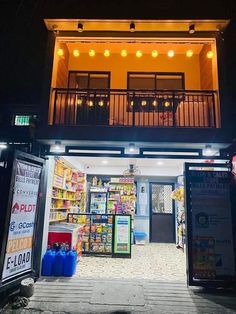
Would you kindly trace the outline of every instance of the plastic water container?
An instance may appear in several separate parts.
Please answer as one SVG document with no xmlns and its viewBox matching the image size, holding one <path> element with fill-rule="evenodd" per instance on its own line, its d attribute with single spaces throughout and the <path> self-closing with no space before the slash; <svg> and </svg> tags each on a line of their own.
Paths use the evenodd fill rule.
<svg viewBox="0 0 236 314">
<path fill-rule="evenodd" d="M 137 231 L 138 232 L 134 232 L 135 242 L 135 244 L 145 244 L 146 233 Z"/>
<path fill-rule="evenodd" d="M 69 251 L 66 255 L 64 263 L 64 273 L 63 271 L 64 276 L 69 277 L 73 276 L 75 274 L 77 261 L 77 255 L 76 251 Z"/>
<path fill-rule="evenodd" d="M 52 276 L 52 269 L 55 257 L 55 252 L 51 250 L 49 250 L 44 254 L 42 262 L 42 276 Z"/>
<path fill-rule="evenodd" d="M 63 276 L 64 265 L 65 257 L 65 252 L 61 250 L 60 249 L 57 253 L 56 251 L 55 257 L 53 262 L 52 271 L 52 275 L 55 276 Z"/>
</svg>

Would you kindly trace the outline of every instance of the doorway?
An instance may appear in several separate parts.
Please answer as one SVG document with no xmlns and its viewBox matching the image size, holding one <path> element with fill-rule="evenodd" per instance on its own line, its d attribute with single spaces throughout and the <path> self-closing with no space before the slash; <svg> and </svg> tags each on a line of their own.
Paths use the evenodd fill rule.
<svg viewBox="0 0 236 314">
<path fill-rule="evenodd" d="M 173 243 L 175 240 L 175 230 L 174 209 L 174 203 L 172 197 L 171 199 L 171 194 L 174 189 L 174 183 L 150 183 L 150 242 L 165 243 Z"/>
</svg>

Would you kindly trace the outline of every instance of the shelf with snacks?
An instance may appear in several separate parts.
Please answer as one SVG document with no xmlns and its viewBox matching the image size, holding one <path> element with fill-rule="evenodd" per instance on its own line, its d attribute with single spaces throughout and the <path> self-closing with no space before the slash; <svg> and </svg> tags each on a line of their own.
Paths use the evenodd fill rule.
<svg viewBox="0 0 236 314">
<path fill-rule="evenodd" d="M 111 181 L 109 182 L 108 195 L 107 208 L 107 212 L 113 214 L 117 213 L 118 214 L 130 214 L 133 216 L 135 212 L 136 200 L 136 187 L 133 178 L 111 178 Z"/>
<path fill-rule="evenodd" d="M 85 254 L 112 254 L 113 225 L 113 216 L 105 214 L 73 214 L 69 216 L 69 222 L 79 224 L 79 232 L 81 236 L 82 240 L 82 252 Z"/>
<path fill-rule="evenodd" d="M 73 166 L 69 164 L 65 159 L 61 158 L 56 158 L 55 162 L 53 178 L 52 183 L 51 206 L 50 207 L 52 212 L 58 210 L 65 213 L 65 214 L 73 212 L 78 213 L 80 209 L 81 205 L 81 199 L 85 198 L 83 194 L 87 190 L 83 187 L 86 186 L 86 175 L 78 170 L 73 168 Z M 86 203 L 84 200 L 83 204 L 84 208 Z M 50 221 L 55 220 L 54 218 Z"/>
<path fill-rule="evenodd" d="M 49 221 L 52 222 L 65 221 L 67 218 L 67 212 L 59 211 L 51 211 L 50 214 Z"/>
</svg>

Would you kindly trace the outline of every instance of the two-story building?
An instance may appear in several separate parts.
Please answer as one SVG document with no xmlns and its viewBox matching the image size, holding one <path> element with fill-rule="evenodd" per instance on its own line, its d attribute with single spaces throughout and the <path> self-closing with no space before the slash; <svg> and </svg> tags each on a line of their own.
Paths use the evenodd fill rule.
<svg viewBox="0 0 236 314">
<path fill-rule="evenodd" d="M 146 233 L 146 242 L 176 242 L 177 236 L 176 207 L 171 198 L 173 191 L 184 175 L 184 162 L 189 161 L 219 163 L 226 163 L 230 160 L 228 150 L 233 140 L 233 128 L 225 65 L 224 34 L 230 22 L 228 18 L 220 19 L 176 19 L 142 19 L 138 18 L 110 19 L 81 18 L 57 18 L 55 13 L 53 18 L 45 18 L 41 21 L 45 26 L 48 38 L 42 87 L 40 106 L 3 106 L 3 115 L 1 139 L 2 144 L 20 147 L 27 152 L 49 158 L 48 184 L 47 199 L 52 195 L 54 157 L 61 158 L 90 177 L 90 184 L 94 176 L 109 181 L 112 176 L 135 176 L 137 193 L 136 217 L 134 223 L 136 230 Z M 44 250 L 47 245 L 46 241 L 49 224 L 66 218 L 51 218 L 51 211 L 59 208 L 46 201 Z"/>
</svg>

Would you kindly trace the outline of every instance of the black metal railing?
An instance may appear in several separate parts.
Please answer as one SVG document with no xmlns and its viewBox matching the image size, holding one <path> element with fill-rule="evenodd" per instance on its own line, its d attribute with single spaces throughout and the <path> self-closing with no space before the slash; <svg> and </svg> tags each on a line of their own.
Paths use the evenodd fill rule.
<svg viewBox="0 0 236 314">
<path fill-rule="evenodd" d="M 83 126 L 81 125 L 104 126 L 124 126 L 147 127 L 182 127 L 205 128 L 213 128 L 217 127 L 216 108 L 217 100 L 216 102 L 217 93 L 213 91 L 179 90 L 157 90 L 153 91 L 145 90 L 125 90 L 121 89 L 91 90 L 65 89 L 54 89 L 52 95 L 52 107 L 50 123 L 53 125 Z"/>
</svg>

